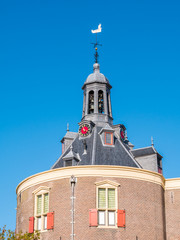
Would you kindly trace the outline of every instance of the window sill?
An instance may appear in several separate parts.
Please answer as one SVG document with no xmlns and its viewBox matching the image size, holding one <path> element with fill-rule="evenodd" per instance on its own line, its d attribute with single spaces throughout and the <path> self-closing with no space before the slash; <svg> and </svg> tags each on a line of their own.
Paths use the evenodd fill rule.
<svg viewBox="0 0 180 240">
<path fill-rule="evenodd" d="M 37 231 L 40 233 L 48 232 L 48 230 L 34 230 Z"/>
<path fill-rule="evenodd" d="M 107 228 L 108 229 L 113 228 L 114 229 L 118 229 L 118 227 L 116 226 L 99 226 L 96 228 Z"/>
<path fill-rule="evenodd" d="M 107 144 L 103 143 L 103 146 L 106 147 L 115 147 L 115 145 L 113 144 Z"/>
</svg>

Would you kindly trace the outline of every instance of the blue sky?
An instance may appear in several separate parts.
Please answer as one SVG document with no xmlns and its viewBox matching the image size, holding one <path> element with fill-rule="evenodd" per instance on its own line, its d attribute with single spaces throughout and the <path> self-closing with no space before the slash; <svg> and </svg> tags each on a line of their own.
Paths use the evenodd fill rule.
<svg viewBox="0 0 180 240">
<path fill-rule="evenodd" d="M 81 119 L 83 98 L 81 88 L 84 82 L 93 69 L 93 48 L 90 43 L 94 41 L 94 36 L 90 30 L 97 28 L 98 24 L 102 23 L 102 32 L 98 36 L 99 40 L 103 45 L 99 50 L 101 71 L 109 80 L 113 87 L 111 93 L 114 124 L 122 123 L 126 126 L 129 140 L 138 148 L 151 145 L 151 136 L 154 137 L 155 147 L 163 157 L 164 177 L 169 178 L 180 177 L 179 137 L 180 133 L 180 93 L 180 5 L 179 1 L 154 0 L 148 1 L 139 0 L 85 1 L 46 1 L 20 1 L 0 0 L 0 160 L 1 164 L 0 185 L 1 190 L 0 207 L 0 227 L 6 224 L 8 228 L 15 229 L 16 199 L 15 189 L 19 182 L 33 174 L 50 169 L 61 153 L 61 146 L 60 142 L 66 131 L 66 126 L 68 122 L 72 131 L 77 131 Z"/>
</svg>

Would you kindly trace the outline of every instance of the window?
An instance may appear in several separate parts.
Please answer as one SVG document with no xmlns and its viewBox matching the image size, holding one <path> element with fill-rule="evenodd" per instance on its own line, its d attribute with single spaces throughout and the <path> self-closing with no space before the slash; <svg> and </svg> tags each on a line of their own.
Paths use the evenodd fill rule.
<svg viewBox="0 0 180 240">
<path fill-rule="evenodd" d="M 89 108 L 88 113 L 90 114 L 94 113 L 94 91 L 90 91 L 89 94 L 89 107 L 88 110 Z"/>
<path fill-rule="evenodd" d="M 35 190 L 33 191 L 34 197 L 34 215 L 35 216 L 29 217 L 29 233 L 33 233 L 35 229 L 36 230 L 43 231 L 50 230 L 54 228 L 54 212 L 49 212 L 49 194 L 50 188 L 45 186 L 40 186 Z"/>
<path fill-rule="evenodd" d="M 49 211 L 49 193 L 44 193 L 36 195 L 36 207 L 35 205 L 36 211 L 35 217 L 36 227 L 35 225 L 36 230 L 42 231 L 40 230 L 46 230 L 47 228 L 47 214 Z"/>
<path fill-rule="evenodd" d="M 115 190 L 114 188 L 98 188 L 98 221 L 99 225 L 110 226 L 115 226 L 116 222 L 115 215 L 116 217 L 116 211 Z"/>
<path fill-rule="evenodd" d="M 121 227 L 125 228 L 125 224 L 126 214 L 124 209 L 122 210 L 118 209 L 118 196 L 117 191 L 119 186 L 120 186 L 117 182 L 113 182 L 109 180 L 99 182 L 95 183 L 96 185 L 96 209 L 89 209 L 89 226 L 92 227 L 109 227 L 114 228 Z"/>
<path fill-rule="evenodd" d="M 105 227 L 109 226 L 110 227 L 117 227 L 117 211 L 118 207 L 117 194 L 117 188 L 119 185 L 118 183 L 110 181 L 111 180 L 105 180 L 107 181 L 103 181 L 96 183 L 97 187 L 96 193 L 97 195 L 97 201 L 96 206 L 97 204 L 97 209 L 98 213 L 97 214 L 98 226 Z"/>
<path fill-rule="evenodd" d="M 47 225 L 48 223 L 48 214 L 50 214 L 49 211 L 49 192 L 50 188 L 41 186 L 33 192 L 35 194 L 34 211 L 34 229 L 36 230 L 43 231 L 48 229 Z"/>
<path fill-rule="evenodd" d="M 104 133 L 105 137 L 105 144 L 108 145 L 113 145 L 113 133 L 111 132 L 106 132 Z"/>
<path fill-rule="evenodd" d="M 72 165 L 72 160 L 65 160 L 65 167 L 73 166 Z"/>
<path fill-rule="evenodd" d="M 99 91 L 98 92 L 98 112 L 100 113 L 104 113 L 104 104 L 103 95 L 103 91 L 101 90 Z"/>
</svg>

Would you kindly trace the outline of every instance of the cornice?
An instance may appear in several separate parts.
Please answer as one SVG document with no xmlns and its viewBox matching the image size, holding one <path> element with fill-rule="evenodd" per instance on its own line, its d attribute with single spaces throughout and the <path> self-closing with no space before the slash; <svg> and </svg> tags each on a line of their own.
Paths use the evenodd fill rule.
<svg viewBox="0 0 180 240">
<path fill-rule="evenodd" d="M 62 179 L 69 178 L 73 175 L 77 177 L 91 177 L 89 176 L 96 177 L 100 177 L 123 178 L 139 180 L 154 183 L 160 185 L 164 188 L 165 188 L 165 181 L 164 177 L 160 174 L 146 170 L 142 169 L 129 167 L 115 166 L 99 165 L 95 165 L 91 166 L 87 165 L 88 166 L 78 166 L 66 167 L 54 169 L 36 174 L 29 177 L 25 179 L 17 186 L 16 191 L 17 194 L 31 187 L 35 186 L 39 184 L 45 184 L 46 182 L 59 180 Z"/>
<path fill-rule="evenodd" d="M 180 189 L 180 178 L 173 178 L 171 179 L 166 179 L 165 184 L 165 189 L 168 190 L 172 190 L 175 189 L 173 190 Z"/>
</svg>

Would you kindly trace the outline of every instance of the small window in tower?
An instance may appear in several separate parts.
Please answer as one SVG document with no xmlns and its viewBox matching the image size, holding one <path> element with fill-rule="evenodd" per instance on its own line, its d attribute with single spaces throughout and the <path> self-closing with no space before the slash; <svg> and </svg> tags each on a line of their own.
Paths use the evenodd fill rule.
<svg viewBox="0 0 180 240">
<path fill-rule="evenodd" d="M 94 91 L 90 91 L 89 94 L 89 108 L 88 113 L 90 114 L 94 113 Z"/>
<path fill-rule="evenodd" d="M 72 160 L 66 160 L 65 163 L 65 167 L 72 166 Z"/>
<path fill-rule="evenodd" d="M 113 145 L 113 133 L 109 132 L 105 132 L 105 144 L 109 145 Z"/>
<path fill-rule="evenodd" d="M 103 95 L 103 91 L 101 90 L 99 91 L 98 92 L 98 112 L 100 113 L 104 113 L 104 104 Z"/>
</svg>

